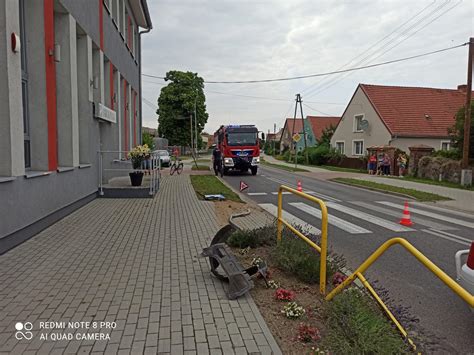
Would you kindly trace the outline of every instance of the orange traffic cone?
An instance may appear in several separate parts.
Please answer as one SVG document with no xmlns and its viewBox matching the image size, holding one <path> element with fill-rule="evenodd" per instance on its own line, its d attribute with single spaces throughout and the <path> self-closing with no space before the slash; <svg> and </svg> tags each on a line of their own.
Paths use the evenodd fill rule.
<svg viewBox="0 0 474 355">
<path fill-rule="evenodd" d="M 413 224 L 413 223 L 410 218 L 410 214 L 408 208 L 408 203 L 406 200 L 405 205 L 402 218 L 399 223 L 402 225 L 407 226 L 412 226 Z"/>
<path fill-rule="evenodd" d="M 301 181 L 298 180 L 297 183 L 297 191 L 302 192 L 303 190 L 302 191 L 302 186 Z"/>
</svg>

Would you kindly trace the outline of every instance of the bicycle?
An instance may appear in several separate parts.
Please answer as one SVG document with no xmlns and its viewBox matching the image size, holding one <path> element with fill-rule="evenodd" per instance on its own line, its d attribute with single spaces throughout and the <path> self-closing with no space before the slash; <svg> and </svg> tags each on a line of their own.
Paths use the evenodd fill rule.
<svg viewBox="0 0 474 355">
<path fill-rule="evenodd" d="M 175 171 L 176 171 L 179 176 L 183 170 L 184 166 L 184 165 L 181 160 L 182 159 L 177 158 L 173 163 L 170 168 L 170 175 L 173 175 Z"/>
</svg>

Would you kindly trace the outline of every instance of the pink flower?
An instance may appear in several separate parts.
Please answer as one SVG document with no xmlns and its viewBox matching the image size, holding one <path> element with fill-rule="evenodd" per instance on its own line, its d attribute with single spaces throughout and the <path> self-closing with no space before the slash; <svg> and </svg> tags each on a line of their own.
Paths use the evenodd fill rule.
<svg viewBox="0 0 474 355">
<path fill-rule="evenodd" d="M 295 292 L 281 288 L 279 288 L 275 291 L 274 298 L 281 301 L 292 301 L 294 300 L 296 295 Z"/>
</svg>

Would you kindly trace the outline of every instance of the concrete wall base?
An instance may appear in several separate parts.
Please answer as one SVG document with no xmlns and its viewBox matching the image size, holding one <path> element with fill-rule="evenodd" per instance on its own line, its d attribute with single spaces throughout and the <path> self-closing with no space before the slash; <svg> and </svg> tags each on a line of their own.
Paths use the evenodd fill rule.
<svg viewBox="0 0 474 355">
<path fill-rule="evenodd" d="M 40 232 L 76 210 L 90 202 L 96 198 L 97 193 L 93 193 L 61 209 L 56 211 L 34 223 L 24 228 L 6 236 L 0 239 L 0 255 L 15 247 L 33 237 Z"/>
<path fill-rule="evenodd" d="M 466 186 L 472 186 L 472 170 L 470 169 L 462 169 L 461 174 L 461 185 Z"/>
</svg>

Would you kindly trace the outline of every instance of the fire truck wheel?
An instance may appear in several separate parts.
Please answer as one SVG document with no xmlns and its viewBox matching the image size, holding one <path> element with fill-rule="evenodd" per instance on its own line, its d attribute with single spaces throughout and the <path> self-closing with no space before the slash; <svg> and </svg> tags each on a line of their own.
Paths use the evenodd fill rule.
<svg viewBox="0 0 474 355">
<path fill-rule="evenodd" d="M 257 173 L 257 167 L 252 167 L 251 170 L 252 175 L 256 175 Z"/>
</svg>

